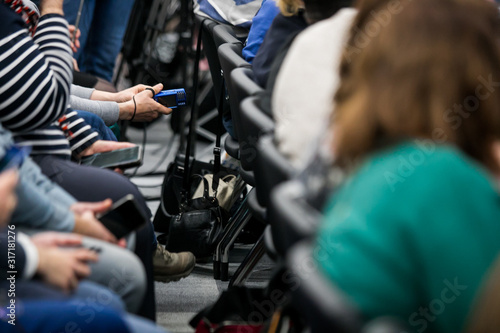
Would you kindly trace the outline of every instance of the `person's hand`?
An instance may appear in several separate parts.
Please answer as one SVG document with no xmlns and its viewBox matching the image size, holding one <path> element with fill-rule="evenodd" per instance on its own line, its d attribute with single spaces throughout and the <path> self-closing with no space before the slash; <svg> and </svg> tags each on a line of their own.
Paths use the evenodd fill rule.
<svg viewBox="0 0 500 333">
<path fill-rule="evenodd" d="M 5 226 L 9 221 L 12 212 L 17 204 L 17 198 L 15 194 L 15 189 L 18 182 L 18 172 L 14 170 L 8 170 L 0 174 L 0 227 Z"/>
<path fill-rule="evenodd" d="M 58 14 L 64 16 L 63 7 L 63 0 L 41 0 L 39 7 L 41 15 L 42 16 L 48 14 Z"/>
<path fill-rule="evenodd" d="M 77 61 L 75 58 L 72 58 L 73 63 L 73 67 L 74 71 L 80 72 Z"/>
<path fill-rule="evenodd" d="M 102 240 L 115 244 L 117 243 L 116 237 L 99 221 L 95 217 L 91 211 L 87 211 L 82 214 L 75 213 L 75 226 L 73 232 L 78 234 L 83 235 Z"/>
<path fill-rule="evenodd" d="M 32 236 L 30 239 L 37 247 L 42 247 L 75 246 L 82 246 L 82 237 L 83 236 L 71 233 L 53 232 L 42 232 Z"/>
<path fill-rule="evenodd" d="M 70 208 L 70 210 L 77 214 L 82 215 L 87 212 L 91 212 L 95 218 L 95 214 L 101 214 L 109 211 L 112 205 L 112 199 L 107 199 L 99 202 L 80 202 L 73 204 Z M 120 239 L 115 243 L 119 246 L 124 248 L 128 245 L 125 239 Z M 97 222 L 102 225 L 99 221 Z M 113 240 L 110 242 L 115 242 Z"/>
<path fill-rule="evenodd" d="M 150 90 L 145 90 L 135 95 L 136 114 L 132 121 L 137 122 L 149 122 L 157 118 L 161 114 L 170 114 L 172 110 L 155 101 Z M 134 101 L 129 101 L 125 103 L 120 103 L 120 105 L 123 104 L 123 109 L 120 110 L 120 119 L 131 120 L 133 116 L 134 106 Z M 157 95 L 163 88 L 163 84 L 158 84 L 152 87 Z"/>
<path fill-rule="evenodd" d="M 101 140 L 99 140 L 95 142 L 85 150 L 81 152 L 78 156 L 78 157 L 89 156 L 98 153 L 108 152 L 111 151 L 121 149 L 134 147 L 136 145 L 128 142 L 121 142 Z"/>
<path fill-rule="evenodd" d="M 115 99 L 114 101 L 118 103 L 123 103 L 129 101 L 131 101 L 133 97 L 134 96 L 145 90 L 148 86 L 141 84 L 140 84 L 124 90 L 123 90 L 119 92 L 115 93 Z"/>
<path fill-rule="evenodd" d="M 91 272 L 88 262 L 96 262 L 98 258 L 97 254 L 93 251 L 84 248 L 76 249 L 62 249 L 55 247 L 51 247 L 37 246 L 39 255 L 39 261 L 37 271 L 43 281 L 51 285 L 59 288 L 66 292 L 74 290 L 78 285 L 79 280 L 89 276 Z"/>
<path fill-rule="evenodd" d="M 78 202 L 70 206 L 70 210 L 74 212 L 79 214 L 83 214 L 84 212 L 89 211 L 93 212 L 95 214 L 99 214 L 107 212 L 111 207 L 112 205 L 112 201 L 111 199 L 107 199 L 99 202 Z"/>
<path fill-rule="evenodd" d="M 74 54 L 75 53 L 76 53 L 80 47 L 80 43 L 79 39 L 81 35 L 81 33 L 80 29 L 77 29 L 75 35 L 75 31 L 76 27 L 73 25 L 69 25 L 70 43 L 71 48 Z M 75 37 L 74 39 L 72 38 Z"/>
</svg>

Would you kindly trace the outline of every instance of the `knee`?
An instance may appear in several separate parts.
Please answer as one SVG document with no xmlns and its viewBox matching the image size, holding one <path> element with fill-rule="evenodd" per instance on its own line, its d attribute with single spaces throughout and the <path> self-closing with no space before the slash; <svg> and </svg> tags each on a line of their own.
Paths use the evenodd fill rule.
<svg viewBox="0 0 500 333">
<path fill-rule="evenodd" d="M 127 250 L 122 250 L 120 256 L 116 258 L 116 262 L 121 263 L 111 270 L 111 277 L 107 286 L 112 290 L 118 291 L 121 295 L 126 304 L 128 311 L 134 313 L 138 310 L 142 303 L 147 290 L 147 280 L 145 270 L 141 262 L 135 254 Z"/>
</svg>

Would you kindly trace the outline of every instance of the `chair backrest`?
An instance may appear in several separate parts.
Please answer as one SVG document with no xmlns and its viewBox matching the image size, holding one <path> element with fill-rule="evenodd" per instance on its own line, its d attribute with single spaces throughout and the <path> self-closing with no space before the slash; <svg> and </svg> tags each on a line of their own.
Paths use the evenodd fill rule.
<svg viewBox="0 0 500 333">
<path fill-rule="evenodd" d="M 229 110 L 229 106 L 227 102 L 223 102 L 220 106 L 219 98 L 221 91 L 222 83 L 221 68 L 218 56 L 217 50 L 218 46 L 214 39 L 214 30 L 216 26 L 221 24 L 213 20 L 196 16 L 198 24 L 201 24 L 203 48 L 203 51 L 208 62 L 213 84 L 213 89 L 218 110 L 223 112 Z"/>
<path fill-rule="evenodd" d="M 310 333 L 322 333 L 326 332 L 345 333 L 354 333 L 360 332 L 363 324 L 361 316 L 355 306 L 351 304 L 341 290 L 332 283 L 326 279 L 318 269 L 318 265 L 312 257 L 313 247 L 308 241 L 304 243 L 299 243 L 292 248 L 286 260 L 286 265 L 291 275 L 287 278 L 294 281 L 294 285 L 290 288 L 292 292 L 292 303 L 306 321 L 310 329 Z"/>
<path fill-rule="evenodd" d="M 242 132 L 244 130 L 242 128 L 244 125 L 241 120 L 241 114 L 240 107 L 241 103 L 246 97 L 253 96 L 263 91 L 263 90 L 253 79 L 253 69 L 246 67 L 240 67 L 233 69 L 230 75 L 233 94 L 232 99 L 231 109 L 231 113 L 233 125 L 238 133 Z"/>
<path fill-rule="evenodd" d="M 247 170 L 253 170 L 256 164 L 257 150 L 257 145 L 258 141 L 261 136 L 274 130 L 274 121 L 260 109 L 259 98 L 255 96 L 246 97 L 241 103 L 240 110 L 241 123 L 245 125 L 242 126 L 239 140 L 240 148 L 240 160 L 243 168 Z"/>
<path fill-rule="evenodd" d="M 224 99 L 222 105 L 220 105 L 220 98 L 222 83 L 221 66 L 218 54 L 218 48 L 221 44 L 228 43 L 234 44 L 243 49 L 243 40 L 245 39 L 248 33 L 244 29 L 227 25 L 204 17 L 196 16 L 197 25 L 201 24 L 202 32 L 203 50 L 209 64 L 210 72 L 212 77 L 213 87 L 215 97 L 218 111 L 229 112 L 229 103 Z"/>
<path fill-rule="evenodd" d="M 261 206 L 268 207 L 270 203 L 270 194 L 273 188 L 277 185 L 292 178 L 296 171 L 288 159 L 285 158 L 277 148 L 274 141 L 274 136 L 271 134 L 266 134 L 261 136 L 257 144 L 257 156 L 254 171 L 258 201 Z"/>
<path fill-rule="evenodd" d="M 242 67 L 251 68 L 251 64 L 249 63 L 243 58 L 241 53 L 243 48 L 243 44 L 226 43 L 219 46 L 218 53 L 221 66 L 225 81 L 231 113 L 235 135 L 237 139 L 239 139 L 241 130 L 239 124 L 237 111 L 239 107 L 239 102 L 236 97 L 235 99 L 236 93 L 232 83 L 231 72 L 236 68 Z"/>
<path fill-rule="evenodd" d="M 248 32 L 245 36 L 245 31 L 235 30 L 240 28 L 223 24 L 219 24 L 214 28 L 213 32 L 214 40 L 217 46 L 227 43 L 239 44 L 243 44 Z"/>
<path fill-rule="evenodd" d="M 257 84 L 254 80 L 253 70 L 247 67 L 239 67 L 232 70 L 231 74 L 231 82 L 235 90 L 236 96 L 237 101 L 238 99 L 238 112 L 239 110 L 239 106 L 245 97 L 254 96 L 264 91 L 264 89 Z"/>
<path fill-rule="evenodd" d="M 322 214 L 308 203 L 306 199 L 306 191 L 304 186 L 299 180 L 292 180 L 281 183 L 272 189 L 270 196 L 270 203 L 268 207 L 268 215 L 271 227 L 274 245 L 278 253 L 284 257 L 287 253 L 296 243 L 305 239 L 309 239 L 314 236 L 321 220 Z"/>
</svg>

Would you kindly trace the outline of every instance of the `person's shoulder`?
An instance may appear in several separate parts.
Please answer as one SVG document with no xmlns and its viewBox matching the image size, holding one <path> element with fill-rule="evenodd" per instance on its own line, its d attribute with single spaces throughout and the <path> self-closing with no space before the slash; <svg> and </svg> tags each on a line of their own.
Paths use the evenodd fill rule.
<svg viewBox="0 0 500 333">
<path fill-rule="evenodd" d="M 316 23 L 311 25 L 301 32 L 297 38 L 297 41 L 305 42 L 312 39 L 321 38 L 332 37 L 332 34 L 339 36 L 343 32 L 348 30 L 351 26 L 357 13 L 357 10 L 353 8 L 343 8 L 329 18 Z"/>
<path fill-rule="evenodd" d="M 444 193 L 447 189 L 460 190 L 465 190 L 472 187 L 477 188 L 492 189 L 492 179 L 488 171 L 458 149 L 450 145 L 436 144 L 429 140 L 414 140 L 414 141 L 391 148 L 373 155 L 363 167 L 361 175 L 374 182 L 378 182 L 396 196 L 411 191 L 429 195 L 436 192 L 437 187 Z"/>
<path fill-rule="evenodd" d="M 295 39 L 290 50 L 291 54 L 306 52 L 310 55 L 311 54 L 310 50 L 330 48 L 336 49 L 337 45 L 341 45 L 347 40 L 348 32 L 357 13 L 357 10 L 352 8 L 343 8 L 331 17 L 311 25 L 299 33 Z"/>
<path fill-rule="evenodd" d="M 26 26 L 21 16 L 15 13 L 7 4 L 2 1 L 0 4 L 0 39 L 10 36 L 12 34 L 17 32 L 22 29 L 26 29 Z"/>
</svg>

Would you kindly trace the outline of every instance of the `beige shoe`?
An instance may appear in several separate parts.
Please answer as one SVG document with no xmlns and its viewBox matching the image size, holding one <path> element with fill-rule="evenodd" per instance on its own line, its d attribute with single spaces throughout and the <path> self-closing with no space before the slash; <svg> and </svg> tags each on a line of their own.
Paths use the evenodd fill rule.
<svg viewBox="0 0 500 333">
<path fill-rule="evenodd" d="M 166 250 L 159 243 L 153 258 L 154 277 L 155 281 L 166 282 L 177 281 L 189 275 L 195 266 L 196 262 L 195 256 L 191 252 L 171 253 Z"/>
</svg>

